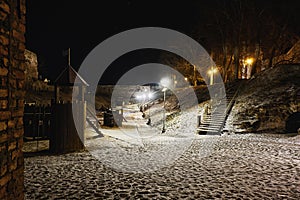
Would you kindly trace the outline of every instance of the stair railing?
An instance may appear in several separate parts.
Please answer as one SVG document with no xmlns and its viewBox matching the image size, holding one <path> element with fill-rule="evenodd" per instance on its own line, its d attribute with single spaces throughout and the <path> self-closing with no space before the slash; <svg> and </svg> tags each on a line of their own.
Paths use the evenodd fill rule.
<svg viewBox="0 0 300 200">
<path fill-rule="evenodd" d="M 240 84 L 231 100 L 227 106 L 226 110 L 225 111 L 225 117 L 218 131 L 221 135 L 221 131 L 225 125 L 226 122 L 233 107 L 237 96 L 240 92 L 244 85 L 244 82 L 240 83 Z"/>
<path fill-rule="evenodd" d="M 96 118 L 96 114 L 90 110 L 90 109 L 87 105 L 86 109 L 89 114 L 90 114 L 89 117 L 92 117 L 100 126 L 101 124 L 97 117 Z M 88 118 L 88 115 L 86 118 L 87 121 L 91 126 L 98 134 L 102 135 L 101 131 L 99 131 L 99 130 L 95 124 Z"/>
</svg>

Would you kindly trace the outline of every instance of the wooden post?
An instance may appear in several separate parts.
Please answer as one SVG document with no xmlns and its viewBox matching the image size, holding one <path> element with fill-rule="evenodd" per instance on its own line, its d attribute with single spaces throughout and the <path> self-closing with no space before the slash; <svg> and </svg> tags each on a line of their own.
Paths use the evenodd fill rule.
<svg viewBox="0 0 300 200">
<path fill-rule="evenodd" d="M 59 101 L 59 88 L 55 83 L 54 91 L 55 95 L 54 93 L 54 103 L 58 103 Z"/>
<path fill-rule="evenodd" d="M 84 102 L 85 98 L 84 99 L 85 87 L 82 85 L 77 87 L 79 87 L 79 101 L 80 101 Z"/>
</svg>

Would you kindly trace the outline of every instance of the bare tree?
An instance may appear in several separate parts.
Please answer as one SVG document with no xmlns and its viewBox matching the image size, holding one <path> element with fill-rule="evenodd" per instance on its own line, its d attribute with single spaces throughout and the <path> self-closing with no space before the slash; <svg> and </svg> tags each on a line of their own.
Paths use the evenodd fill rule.
<svg viewBox="0 0 300 200">
<path fill-rule="evenodd" d="M 196 83 L 202 82 L 204 81 L 202 76 L 200 74 L 195 68 L 192 63 L 189 63 L 188 61 L 181 57 L 172 53 L 168 52 L 162 52 L 160 56 L 161 63 L 162 63 L 173 68 L 182 74 L 190 83 L 190 84 L 195 86 L 198 84 Z"/>
<path fill-rule="evenodd" d="M 267 6 L 261 5 L 261 1 L 235 0 L 220 0 L 214 15 L 214 20 L 209 22 L 209 30 L 207 34 L 208 37 L 213 37 L 210 41 L 211 50 L 214 56 L 214 60 L 222 71 L 223 80 L 225 81 L 239 78 L 241 66 L 244 61 L 247 57 L 252 57 L 254 61 L 252 65 L 251 74 L 255 74 L 261 70 L 261 66 L 264 59 L 270 60 L 268 61 L 268 68 L 279 62 L 284 62 L 284 60 L 280 60 L 278 56 L 287 53 L 287 50 L 297 41 L 297 37 L 290 31 L 289 22 L 290 17 L 279 13 L 276 15 L 274 10 L 270 10 Z M 291 61 L 291 56 L 287 59 Z"/>
<path fill-rule="evenodd" d="M 298 38 L 297 36 L 292 33 L 289 29 L 288 23 L 287 22 L 285 18 L 285 21 L 284 21 L 280 23 L 273 20 L 269 20 L 268 19 L 269 23 L 266 23 L 266 29 L 268 30 L 268 34 L 266 34 L 263 40 L 263 44 L 262 45 L 264 53 L 264 57 L 267 61 L 267 67 L 271 67 L 278 64 L 279 63 L 285 63 L 288 61 L 293 62 L 292 58 L 287 59 L 285 55 L 292 46 L 297 42 Z"/>
<path fill-rule="evenodd" d="M 191 32 L 191 36 L 201 44 L 208 50 L 222 75 L 223 81 L 229 81 L 240 78 L 242 67 L 248 57 L 254 58 L 250 74 L 253 75 L 261 71 L 262 67 L 271 67 L 279 63 L 286 63 L 295 62 L 299 56 L 295 51 L 288 56 L 284 54 L 289 52 L 290 48 L 300 39 L 292 33 L 290 23 L 291 16 L 281 6 L 278 2 L 277 9 L 270 8 L 269 4 L 258 0 L 216 0 L 217 4 L 213 9 L 206 11 L 206 15 L 211 16 L 205 18 L 205 23 L 199 22 Z M 192 80 L 192 66 L 183 59 L 173 59 L 170 64 L 176 68 L 184 72 L 185 76 Z M 266 62 L 268 66 L 263 66 Z"/>
</svg>

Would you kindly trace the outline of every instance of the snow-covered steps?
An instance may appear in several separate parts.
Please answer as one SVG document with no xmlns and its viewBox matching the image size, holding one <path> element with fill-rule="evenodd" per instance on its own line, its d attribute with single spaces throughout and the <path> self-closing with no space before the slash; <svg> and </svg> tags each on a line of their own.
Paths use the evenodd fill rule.
<svg viewBox="0 0 300 200">
<path fill-rule="evenodd" d="M 239 91 L 240 87 L 241 86 L 238 87 L 232 90 L 232 88 L 228 91 L 227 92 L 226 97 L 227 107 L 225 113 L 218 113 L 218 106 L 222 106 L 221 102 L 225 100 L 224 99 L 224 98 L 219 100 L 220 102 L 216 106 L 215 112 L 204 113 L 203 117 L 202 115 L 197 129 L 197 133 L 201 135 L 221 135 L 222 132 L 228 116 L 234 103 L 236 97 Z"/>
</svg>

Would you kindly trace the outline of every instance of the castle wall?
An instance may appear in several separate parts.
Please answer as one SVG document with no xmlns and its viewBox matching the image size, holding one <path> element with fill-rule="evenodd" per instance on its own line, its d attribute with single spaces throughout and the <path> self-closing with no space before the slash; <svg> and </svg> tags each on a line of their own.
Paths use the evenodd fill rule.
<svg viewBox="0 0 300 200">
<path fill-rule="evenodd" d="M 34 53 L 26 49 L 25 50 L 24 54 L 25 58 L 25 70 L 26 82 L 31 82 L 35 80 L 38 80 L 38 66 L 37 55 Z"/>
</svg>

